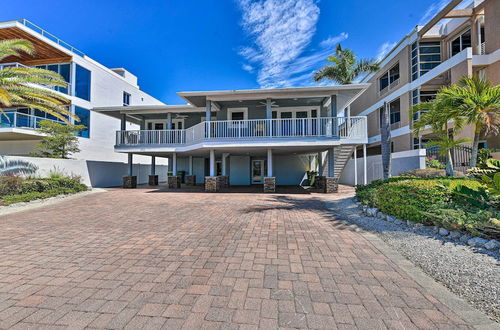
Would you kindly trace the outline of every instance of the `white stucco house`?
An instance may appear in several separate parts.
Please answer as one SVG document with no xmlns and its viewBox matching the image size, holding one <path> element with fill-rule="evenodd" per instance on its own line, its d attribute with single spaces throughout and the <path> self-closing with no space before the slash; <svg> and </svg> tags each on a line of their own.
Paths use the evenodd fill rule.
<svg viewBox="0 0 500 330">
<path fill-rule="evenodd" d="M 29 66 L 43 68 L 57 72 L 62 75 L 68 84 L 67 88 L 56 87 L 57 91 L 69 99 L 68 108 L 80 118 L 80 123 L 87 128 L 78 135 L 81 152 L 71 156 L 78 160 L 85 160 L 90 167 L 89 171 L 95 172 L 100 171 L 98 182 L 94 182 L 96 186 L 117 185 L 121 183 L 121 177 L 112 178 L 111 174 L 126 171 L 127 156 L 120 153 L 115 153 L 113 147 L 115 140 L 115 131 L 120 129 L 120 120 L 92 111 L 94 107 L 117 106 L 162 105 L 164 104 L 140 89 L 137 77 L 123 68 L 108 68 L 92 59 L 82 52 L 27 20 L 0 22 L 0 39 L 26 39 L 33 43 L 36 53 L 32 55 L 24 54 L 20 57 L 9 57 L 0 61 L 0 68 L 16 66 Z M 35 130 L 41 120 L 59 120 L 37 109 L 19 108 L 4 109 L 6 116 L 0 116 L 0 155 L 24 156 L 33 151 L 42 136 Z M 151 158 L 138 158 L 136 163 L 149 164 Z M 131 122 L 126 129 L 140 128 Z M 108 170 L 110 175 L 102 174 Z M 166 164 L 165 160 L 158 164 Z"/>
</svg>

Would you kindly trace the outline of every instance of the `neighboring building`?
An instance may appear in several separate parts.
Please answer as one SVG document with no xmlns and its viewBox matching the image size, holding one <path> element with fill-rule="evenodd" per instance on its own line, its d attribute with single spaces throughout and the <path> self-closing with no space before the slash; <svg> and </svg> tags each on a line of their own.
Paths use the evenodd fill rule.
<svg viewBox="0 0 500 330">
<path fill-rule="evenodd" d="M 264 184 L 264 191 L 274 191 L 275 185 L 299 185 L 303 183 L 307 171 L 317 169 L 326 177 L 320 180 L 322 187 L 328 192 L 334 191 L 336 182 L 340 176 L 356 145 L 365 145 L 367 140 L 366 117 L 343 117 L 344 111 L 354 100 L 368 88 L 370 84 L 354 84 L 345 86 L 336 86 L 201 92 L 182 92 L 177 94 L 187 101 L 189 105 L 180 105 L 100 107 L 93 110 L 122 120 L 122 129 L 117 132 L 115 150 L 120 153 L 128 153 L 131 165 L 134 155 L 148 155 L 154 157 L 169 157 L 173 176 L 169 178 L 171 187 L 177 187 L 177 176 L 185 172 L 187 183 L 205 183 L 205 189 L 212 191 L 227 183 L 234 185 Z M 142 126 L 142 130 L 126 130 L 126 121 Z M 128 176 L 136 175 L 130 171 Z"/>
<path fill-rule="evenodd" d="M 62 75 L 68 83 L 68 88 L 55 88 L 70 100 L 68 106 L 71 112 L 76 114 L 80 119 L 79 123 L 87 127 L 79 135 L 81 152 L 72 156 L 73 158 L 94 161 L 117 162 L 126 162 L 127 156 L 113 152 L 113 147 L 115 140 L 115 131 L 120 129 L 120 121 L 93 111 L 93 107 L 114 106 L 162 105 L 163 103 L 144 92 L 138 86 L 137 77 L 122 68 L 110 69 L 93 60 L 77 49 L 30 22 L 26 20 L 0 22 L 0 39 L 26 39 L 32 42 L 37 53 L 32 56 L 24 54 L 20 57 L 9 57 L 0 62 L 0 68 L 15 66 L 29 66 L 43 68 L 57 72 Z M 42 136 L 35 130 L 38 126 L 39 121 L 46 119 L 57 121 L 57 118 L 35 109 L 18 108 L 4 109 L 8 118 L 0 116 L 0 155 L 25 155 L 35 150 L 35 146 Z M 110 164 L 115 171 L 117 164 Z M 145 158 L 140 161 L 149 162 L 149 158 Z M 136 127 L 131 124 L 130 129 Z"/>
<path fill-rule="evenodd" d="M 453 0 L 424 26 L 418 26 L 400 41 L 381 61 L 381 70 L 366 77 L 361 81 L 372 83 L 367 91 L 351 105 L 351 115 L 368 116 L 368 132 L 369 138 L 368 155 L 380 155 L 380 110 L 384 103 L 389 104 L 392 135 L 392 152 L 399 152 L 423 148 L 432 135 L 429 130 L 420 136 L 413 136 L 412 131 L 412 123 L 419 115 L 412 117 L 410 111 L 411 105 L 433 99 L 440 87 L 457 82 L 463 76 L 478 74 L 487 78 L 494 84 L 500 84 L 500 1 L 496 0 L 472 1 L 469 5 L 465 5 L 459 0 Z M 500 148 L 500 136 L 486 138 L 481 144 L 481 147 Z M 472 127 L 465 127 L 458 137 L 473 137 Z"/>
</svg>

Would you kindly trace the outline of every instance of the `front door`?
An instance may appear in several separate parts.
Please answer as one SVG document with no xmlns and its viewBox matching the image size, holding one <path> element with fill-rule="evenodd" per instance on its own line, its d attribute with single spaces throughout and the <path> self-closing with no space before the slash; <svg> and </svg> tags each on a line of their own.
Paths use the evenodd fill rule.
<svg viewBox="0 0 500 330">
<path fill-rule="evenodd" d="M 264 161 L 262 160 L 252 160 L 252 165 L 251 169 L 252 173 L 252 184 L 262 184 L 264 180 Z"/>
</svg>

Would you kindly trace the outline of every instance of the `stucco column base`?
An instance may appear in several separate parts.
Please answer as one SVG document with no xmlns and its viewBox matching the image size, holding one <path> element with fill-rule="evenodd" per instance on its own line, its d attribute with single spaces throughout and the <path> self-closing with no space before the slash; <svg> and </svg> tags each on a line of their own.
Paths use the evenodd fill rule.
<svg viewBox="0 0 500 330">
<path fill-rule="evenodd" d="M 148 184 L 151 186 L 157 186 L 159 183 L 159 179 L 158 175 L 149 175 Z"/>
<path fill-rule="evenodd" d="M 208 192 L 215 192 L 219 191 L 220 187 L 219 183 L 220 181 L 221 180 L 217 178 L 219 177 L 213 176 L 214 177 L 207 176 L 209 177 L 205 177 L 205 191 Z"/>
<path fill-rule="evenodd" d="M 326 177 L 325 179 L 325 183 L 324 192 L 327 193 L 337 193 L 338 191 L 338 181 L 339 179 L 335 177 Z"/>
<path fill-rule="evenodd" d="M 135 188 L 137 187 L 137 176 L 123 176 L 123 188 L 128 188 L 126 189 Z"/>
<path fill-rule="evenodd" d="M 323 191 L 326 184 L 326 177 L 324 176 L 317 176 L 315 179 L 314 187 Z"/>
<path fill-rule="evenodd" d="M 167 184 L 169 189 L 177 189 L 181 187 L 181 178 L 177 176 L 169 176 L 167 179 Z"/>
<path fill-rule="evenodd" d="M 185 177 L 186 185 L 189 186 L 195 186 L 196 184 L 196 175 L 189 175 Z"/>
<path fill-rule="evenodd" d="M 274 177 L 265 177 L 264 180 L 264 192 L 267 193 L 274 193 L 276 190 L 276 178 Z"/>
</svg>

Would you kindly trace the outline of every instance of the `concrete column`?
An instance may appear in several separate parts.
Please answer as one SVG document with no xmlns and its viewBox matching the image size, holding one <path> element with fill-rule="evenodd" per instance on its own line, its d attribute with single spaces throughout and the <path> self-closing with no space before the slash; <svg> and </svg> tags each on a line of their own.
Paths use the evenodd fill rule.
<svg viewBox="0 0 500 330">
<path fill-rule="evenodd" d="M 172 162 L 172 171 L 173 176 L 177 176 L 177 154 L 175 153 L 173 153 Z"/>
<path fill-rule="evenodd" d="M 229 155 L 229 153 L 223 153 L 222 156 L 222 176 L 227 176 L 227 158 Z"/>
<path fill-rule="evenodd" d="M 206 103 L 206 121 L 211 121 L 211 108 L 212 106 L 211 101 L 207 100 Z"/>
<path fill-rule="evenodd" d="M 354 185 L 357 185 L 358 174 L 357 171 L 357 146 L 355 146 L 354 151 Z"/>
<path fill-rule="evenodd" d="M 122 131 L 126 130 L 126 114 L 121 114 L 121 124 L 120 128 Z"/>
<path fill-rule="evenodd" d="M 156 157 L 155 156 L 151 156 L 151 175 L 155 175 L 156 159 Z"/>
<path fill-rule="evenodd" d="M 167 113 L 167 129 L 170 129 L 168 130 L 172 129 L 172 115 L 171 113 Z"/>
<path fill-rule="evenodd" d="M 193 175 L 193 156 L 189 156 L 189 175 Z"/>
<path fill-rule="evenodd" d="M 273 158 L 272 149 L 267 149 L 267 177 L 273 177 Z"/>
<path fill-rule="evenodd" d="M 323 156 L 322 152 L 318 152 L 317 154 L 318 172 L 318 176 L 322 176 L 323 174 Z"/>
<path fill-rule="evenodd" d="M 215 176 L 215 151 L 216 150 L 212 149 L 210 151 L 210 162 L 209 160 L 210 166 L 210 176 L 213 177 Z"/>
<path fill-rule="evenodd" d="M 133 155 L 132 153 L 128 153 L 128 176 L 133 176 Z"/>
<path fill-rule="evenodd" d="M 266 119 L 272 119 L 272 101 L 269 97 L 267 100 L 266 98 Z"/>
<path fill-rule="evenodd" d="M 364 157 L 363 163 L 364 179 L 364 183 L 366 186 L 367 182 L 367 155 L 366 144 L 363 144 L 363 159 Z"/>
<path fill-rule="evenodd" d="M 330 116 L 333 117 L 337 117 L 337 96 L 335 95 L 331 95 L 330 100 Z"/>
<path fill-rule="evenodd" d="M 330 148 L 328 151 L 328 177 L 334 177 L 334 148 Z"/>
</svg>

